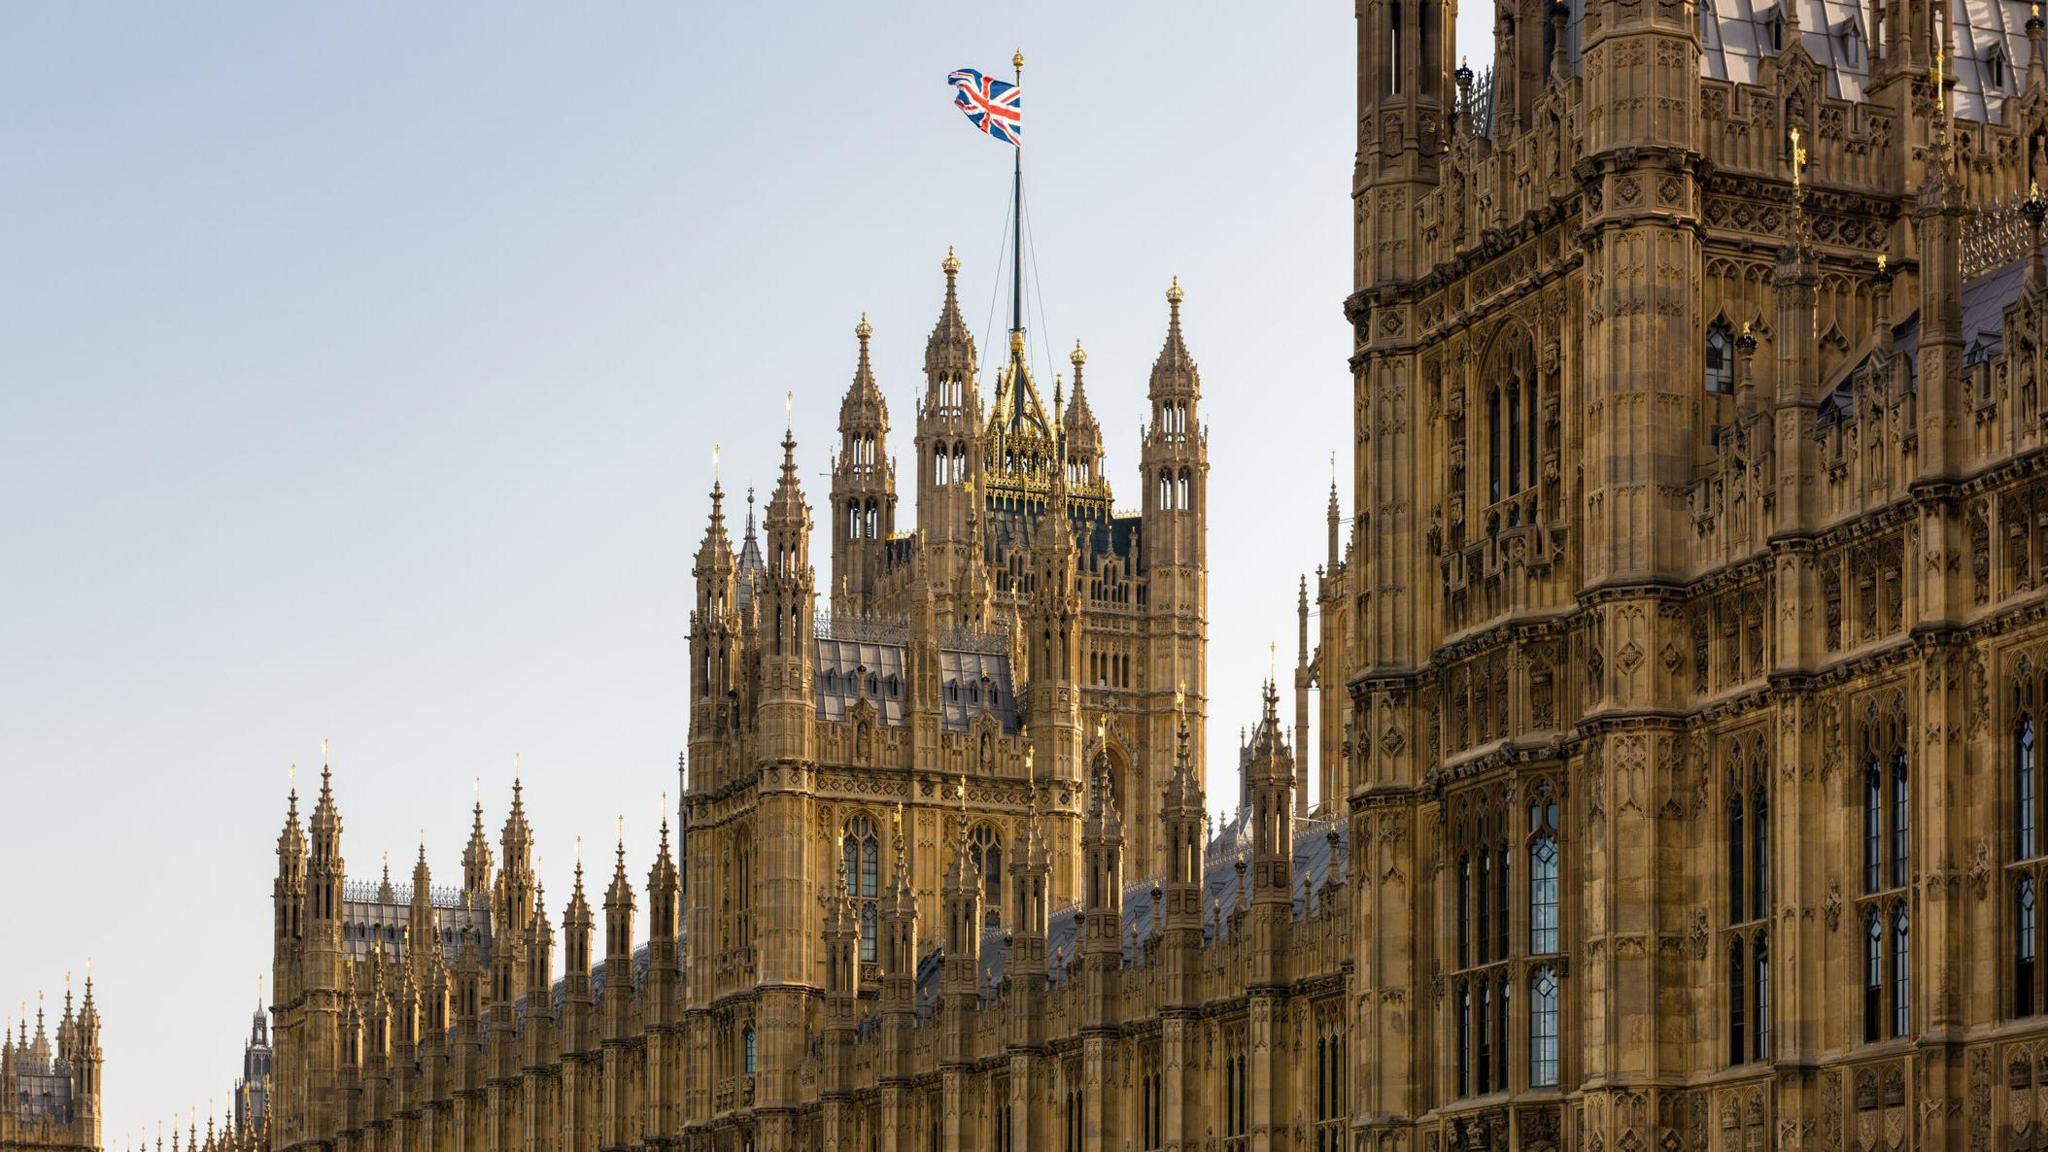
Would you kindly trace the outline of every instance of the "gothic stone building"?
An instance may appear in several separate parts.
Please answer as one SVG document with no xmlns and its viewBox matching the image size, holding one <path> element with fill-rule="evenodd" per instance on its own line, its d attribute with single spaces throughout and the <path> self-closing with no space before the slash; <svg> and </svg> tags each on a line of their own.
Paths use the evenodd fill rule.
<svg viewBox="0 0 2048 1152">
<path fill-rule="evenodd" d="M 813 522 L 791 441 L 763 520 L 732 542 L 718 486 L 694 568 L 688 769 L 679 827 L 666 825 L 643 887 L 629 875 L 622 843 L 603 893 L 586 892 L 581 867 L 561 921 L 561 979 L 555 978 L 555 930 L 532 866 L 534 834 L 516 786 L 494 859 L 478 807 L 459 888 L 435 889 L 423 852 L 408 886 L 348 881 L 329 774 L 306 824 L 293 797 L 277 853 L 270 1138 L 278 1148 L 363 1150 L 1124 1148 L 1268 1145 L 1286 1133 L 1341 1147 L 1347 1094 L 1342 973 L 1349 961 L 1342 820 L 1297 814 L 1294 763 L 1271 686 L 1242 763 L 1245 812 L 1218 831 L 1208 826 L 1203 785 L 1206 437 L 1175 284 L 1140 448 L 1141 510 L 1117 513 L 1078 345 L 1047 409 L 1015 332 L 991 397 L 983 398 L 950 258 L 916 418 L 917 529 L 899 533 L 888 417 L 862 322 L 829 499 L 836 595 L 822 605 L 810 553 Z"/>
<path fill-rule="evenodd" d="M 2048 860 L 2037 740 L 2048 702 L 2048 398 L 2039 393 L 2048 317 L 2037 180 L 2048 150 L 2042 19 L 2012 1 L 1504 1 L 1490 71 L 1452 67 L 1453 6 L 1435 0 L 1359 0 L 1351 518 L 1332 489 L 1325 563 L 1302 591 L 1291 740 L 1271 685 L 1241 763 L 1243 815 L 1216 832 L 1203 821 L 1204 438 L 1175 295 L 1142 450 L 1143 512 L 1116 515 L 1080 374 L 1047 414 L 1015 341 L 985 406 L 952 289 L 928 347 L 915 446 L 918 529 L 899 533 L 886 412 L 862 336 L 829 498 L 836 589 L 821 609 L 792 443 L 761 534 L 730 542 L 718 500 L 694 571 L 689 772 L 681 822 L 637 888 L 620 850 L 598 918 L 579 880 L 562 920 L 562 979 L 516 796 L 496 876 L 478 816 L 463 893 L 345 888 L 337 807 L 324 782 L 308 840 L 294 810 L 279 848 L 273 1133 L 281 1147 L 332 1149 L 1354 1149 L 1360 1152 L 2023 1149 L 2048 1145 L 2048 983 L 2038 902 Z M 1300 776 L 1332 800 L 1305 812 Z"/>
<path fill-rule="evenodd" d="M 2040 253 L 2048 105 L 2041 16 L 2019 2 L 1502 0 L 1490 77 L 1452 64 L 1452 7 L 1429 0 L 1362 0 L 1355 208 L 1353 517 L 1346 542 L 1336 516 L 1315 597 L 1322 626 L 1296 677 L 1325 687 L 1325 760 L 1349 802 L 1357 933 L 1348 985 L 1358 1146 L 1376 1149 L 2035 1149 L 2048 1143 L 2048 1008 L 2038 901 L 2048 852 L 2037 746 L 2048 684 L 2048 485 L 2041 386 L 2048 311 Z"/>
<path fill-rule="evenodd" d="M 100 1043 L 100 1019 L 94 1001 L 92 983 L 88 977 L 82 1003 L 75 1009 L 68 986 L 54 1038 L 46 1030 L 43 1008 L 37 1007 L 32 1035 L 25 1014 L 15 1027 L 0 1028 L 0 1152 L 97 1152 L 101 1145 L 101 1081 L 104 1059 Z"/>
</svg>

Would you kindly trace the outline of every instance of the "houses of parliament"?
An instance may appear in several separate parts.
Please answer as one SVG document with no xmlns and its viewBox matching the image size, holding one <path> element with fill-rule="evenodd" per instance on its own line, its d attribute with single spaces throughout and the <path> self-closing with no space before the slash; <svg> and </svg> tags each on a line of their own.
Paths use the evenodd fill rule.
<svg viewBox="0 0 2048 1152">
<path fill-rule="evenodd" d="M 290 805 L 276 849 L 271 1043 L 260 1145 L 295 1152 L 1174 1150 L 1178 1152 L 1988 1152 L 2048 1149 L 2048 779 L 2048 273 L 2042 256 L 2048 101 L 2043 15 L 2014 0 L 1500 0 L 1489 69 L 1454 58 L 1450 2 L 1358 0 L 1352 331 L 1353 466 L 1296 593 L 1300 630 L 1291 683 L 1236 701 L 1207 692 L 1209 432 L 1176 282 L 1133 461 L 1113 466 L 1078 346 L 1049 390 L 1016 331 L 990 380 L 960 311 L 950 254 L 908 428 L 891 420 L 885 355 L 860 323 L 826 492 L 805 493 L 794 438 L 759 516 L 714 485 L 692 572 L 683 799 L 656 844 L 618 848 L 553 903 L 534 877 L 532 824 L 516 786 L 494 835 L 477 807 L 459 877 L 361 880 L 345 866 L 340 774 Z M 37 1102 L 9 1087 L 0 1149 L 98 1147 L 20 1125 Z M 1211 710 L 1255 720 L 1232 765 L 1210 756 L 1202 735 Z M 1137 512 L 1113 504 L 1117 470 L 1139 481 Z M 1234 788 L 1238 816 L 1215 826 L 1205 815 Z"/>
</svg>

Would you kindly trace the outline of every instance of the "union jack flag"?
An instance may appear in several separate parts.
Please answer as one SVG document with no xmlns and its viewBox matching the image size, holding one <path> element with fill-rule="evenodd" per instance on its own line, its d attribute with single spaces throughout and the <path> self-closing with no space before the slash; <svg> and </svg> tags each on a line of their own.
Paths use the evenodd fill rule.
<svg viewBox="0 0 2048 1152">
<path fill-rule="evenodd" d="M 994 79 L 972 69 L 959 69 L 950 74 L 948 82 L 957 88 L 955 103 L 975 127 L 990 136 L 1021 147 L 1021 91 L 1017 85 Z"/>
</svg>

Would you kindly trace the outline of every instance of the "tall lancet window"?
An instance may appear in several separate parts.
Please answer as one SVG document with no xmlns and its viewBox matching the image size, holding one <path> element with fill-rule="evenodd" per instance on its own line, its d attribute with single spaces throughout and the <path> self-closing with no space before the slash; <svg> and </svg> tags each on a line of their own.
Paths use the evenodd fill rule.
<svg viewBox="0 0 2048 1152">
<path fill-rule="evenodd" d="M 984 923 L 990 927 L 1001 923 L 1001 875 L 1003 863 L 1003 852 L 999 835 L 993 827 L 982 823 L 974 828 L 969 839 L 969 853 L 981 877 L 984 909 Z"/>
<path fill-rule="evenodd" d="M 849 894 L 857 905 L 860 930 L 860 958 L 863 963 L 876 963 L 878 955 L 879 840 L 872 822 L 866 815 L 857 815 L 847 822 L 842 844 L 845 879 Z"/>
</svg>

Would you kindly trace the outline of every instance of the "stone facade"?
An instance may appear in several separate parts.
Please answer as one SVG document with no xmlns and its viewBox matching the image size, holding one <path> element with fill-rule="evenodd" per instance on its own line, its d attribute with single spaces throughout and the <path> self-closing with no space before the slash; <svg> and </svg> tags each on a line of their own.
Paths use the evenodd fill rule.
<svg viewBox="0 0 2048 1152">
<path fill-rule="evenodd" d="M 1972 1149 L 2039 1147 L 2042 1016 L 2035 893 L 2042 849 L 2034 739 L 2042 669 L 2043 408 L 2037 385 L 2047 333 L 2037 180 L 2048 135 L 2041 19 L 2022 4 L 1953 5 L 1502 4 L 1490 77 L 1452 66 L 1448 4 L 1364 0 L 1355 196 L 1355 463 L 1347 540 L 1333 498 L 1329 554 L 1314 593 L 1322 628 L 1299 673 L 1341 701 L 1323 749 L 1345 795 L 1360 878 L 1350 987 L 1358 1146 L 1379 1149 Z"/>
<path fill-rule="evenodd" d="M 561 921 L 563 979 L 517 793 L 493 862 L 478 810 L 461 891 L 345 887 L 338 809 L 326 779 L 308 831 L 291 808 L 277 876 L 275 1143 L 302 1149 L 1307 1149 L 1386 1152 L 2025 1149 L 2048 1146 L 2048 977 L 2037 898 L 2048 877 L 2048 815 L 2036 742 L 2048 698 L 2048 401 L 2039 387 L 2048 323 L 2037 176 L 2048 155 L 2042 20 L 2023 5 L 1654 4 L 1506 2 L 1488 75 L 1451 65 L 1452 6 L 1433 0 L 1359 0 L 1351 517 L 1333 485 L 1323 566 L 1301 585 L 1291 733 L 1271 684 L 1240 760 L 1241 816 L 1218 831 L 1204 819 L 1206 441 L 1175 288 L 1141 451 L 1143 511 L 1115 513 L 1077 351 L 1047 413 L 1016 337 L 985 405 L 949 262 L 916 422 L 917 529 L 898 532 L 888 419 L 863 322 L 829 499 L 836 586 L 821 609 L 793 441 L 760 531 L 729 539 L 720 490 L 694 567 L 689 768 L 679 820 L 636 885 L 620 848 L 599 910 L 578 881 Z"/>
<path fill-rule="evenodd" d="M 578 876 L 561 922 L 563 978 L 554 979 L 555 931 L 531 864 L 533 834 L 516 785 L 494 859 L 478 805 L 459 888 L 435 889 L 422 854 L 409 886 L 348 881 L 330 774 L 305 824 L 294 793 L 278 847 L 271 1139 L 286 1148 L 449 1149 L 1095 1147 L 1253 1141 L 1313 1129 L 1319 1147 L 1338 1147 L 1345 1094 L 1342 983 L 1349 933 L 1342 819 L 1298 813 L 1294 762 L 1271 684 L 1241 762 L 1242 815 L 1218 831 L 1206 815 L 1202 751 L 1207 441 L 1175 283 L 1141 445 L 1142 510 L 1116 513 L 1078 345 L 1048 411 L 1030 377 L 1019 332 L 985 403 L 949 257 L 918 416 L 919 528 L 897 533 L 887 420 L 863 320 L 832 485 L 835 598 L 821 611 L 809 554 L 812 524 L 792 441 L 758 529 L 751 507 L 738 545 L 728 535 L 720 487 L 694 568 L 688 769 L 678 827 L 666 825 L 644 886 L 629 877 L 623 843 L 597 910 Z"/>
</svg>

